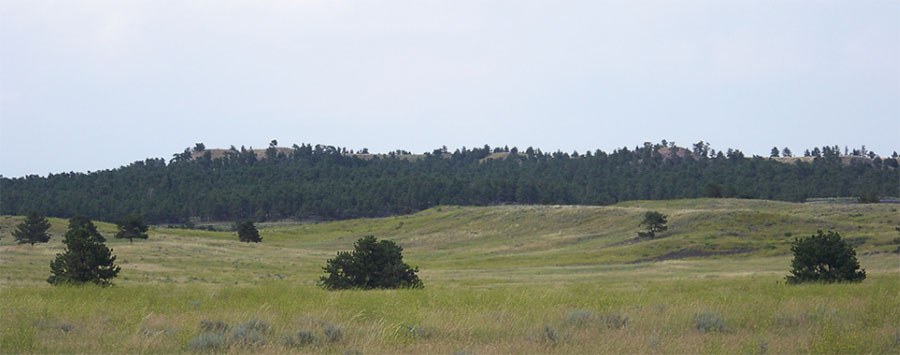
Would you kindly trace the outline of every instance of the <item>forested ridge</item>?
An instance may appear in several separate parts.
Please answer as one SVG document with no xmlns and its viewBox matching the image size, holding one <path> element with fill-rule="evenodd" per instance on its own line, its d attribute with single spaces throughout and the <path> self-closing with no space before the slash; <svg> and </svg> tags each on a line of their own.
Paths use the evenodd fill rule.
<svg viewBox="0 0 900 355">
<path fill-rule="evenodd" d="M 409 213 L 438 205 L 545 204 L 605 205 L 627 200 L 651 200 L 704 197 L 732 197 L 797 201 L 818 197 L 899 196 L 898 156 L 884 158 L 869 154 L 842 154 L 836 145 L 806 151 L 808 158 L 787 163 L 759 156 L 747 157 L 739 150 L 714 151 L 703 141 L 686 150 L 668 142 L 618 149 L 612 152 L 548 153 L 529 148 L 523 152 L 513 148 L 440 149 L 415 157 L 402 150 L 383 155 L 357 154 L 339 147 L 305 144 L 291 148 L 277 148 L 275 140 L 261 155 L 250 149 L 233 147 L 216 157 L 201 144 L 174 155 L 169 162 L 160 158 L 142 160 L 116 169 L 85 173 L 66 173 L 1 179 L 0 214 L 22 215 L 34 210 L 55 218 L 79 215 L 110 222 L 130 213 L 139 213 L 150 223 L 180 223 L 189 221 L 302 219 L 340 219 Z"/>
</svg>

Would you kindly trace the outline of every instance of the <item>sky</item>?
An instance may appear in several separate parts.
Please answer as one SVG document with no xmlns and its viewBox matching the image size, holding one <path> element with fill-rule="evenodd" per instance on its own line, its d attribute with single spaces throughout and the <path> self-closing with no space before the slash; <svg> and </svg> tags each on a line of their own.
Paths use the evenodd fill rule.
<svg viewBox="0 0 900 355">
<path fill-rule="evenodd" d="M 273 138 L 282 146 L 309 143 L 385 152 L 401 149 L 419 153 L 441 147 L 530 146 L 547 151 L 613 150 L 666 139 L 684 147 L 704 139 L 715 149 L 737 148 L 749 155 L 767 155 L 773 146 L 791 148 L 795 154 L 819 145 L 865 146 L 885 157 L 900 147 L 900 1 L 490 1 L 313 1 L 80 1 L 0 0 L 0 174 L 7 177 L 116 168 L 149 157 L 167 157 L 201 141 L 209 148 L 251 146 L 264 149 Z"/>
</svg>

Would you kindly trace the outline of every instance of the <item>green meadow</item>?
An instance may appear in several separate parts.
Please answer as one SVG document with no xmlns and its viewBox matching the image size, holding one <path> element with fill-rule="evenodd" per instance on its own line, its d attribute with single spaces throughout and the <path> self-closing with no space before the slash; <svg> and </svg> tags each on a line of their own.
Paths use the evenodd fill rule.
<svg viewBox="0 0 900 355">
<path fill-rule="evenodd" d="M 23 217 L 0 216 L 0 353 L 364 353 L 486 354 L 490 353 L 900 353 L 900 255 L 896 255 L 900 206 L 887 204 L 796 203 L 726 199 L 695 199 L 668 201 L 635 201 L 609 206 L 550 206 L 436 207 L 412 215 L 316 223 L 279 222 L 258 224 L 263 241 L 258 244 L 239 243 L 234 232 L 214 232 L 155 227 L 147 240 L 116 240 L 114 224 L 97 223 L 122 270 L 113 287 L 75 286 L 55 287 L 48 284 L 49 263 L 61 249 L 66 220 L 52 219 L 52 241 L 34 246 L 16 244 L 9 233 Z M 367 234 L 393 240 L 404 248 L 405 262 L 419 267 L 424 290 L 326 291 L 316 286 L 326 260 Z M 818 229 L 836 231 L 856 247 L 857 257 L 869 276 L 861 284 L 784 284 L 790 265 L 790 243 L 797 237 L 811 235 Z M 668 215 L 670 229 L 651 240 L 635 239 L 644 212 L 658 211 Z"/>
</svg>

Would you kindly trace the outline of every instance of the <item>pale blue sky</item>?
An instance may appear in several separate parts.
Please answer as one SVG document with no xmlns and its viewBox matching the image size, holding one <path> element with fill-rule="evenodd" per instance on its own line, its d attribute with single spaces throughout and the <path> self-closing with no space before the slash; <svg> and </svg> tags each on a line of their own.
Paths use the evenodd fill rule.
<svg viewBox="0 0 900 355">
<path fill-rule="evenodd" d="M 265 147 L 272 138 L 287 146 L 293 143 L 318 143 L 384 152 L 398 148 L 420 153 L 445 145 L 450 147 L 491 145 L 532 146 L 548 151 L 607 150 L 667 139 L 685 147 L 702 138 L 717 148 L 734 147 L 751 154 L 767 155 L 772 146 L 788 146 L 796 152 L 820 145 L 863 145 L 885 156 L 900 147 L 900 1 L 226 1 L 0 1 L 0 172 L 4 177 L 113 168 L 148 157 L 166 157 L 200 141 L 211 147 L 245 146 Z"/>
</svg>

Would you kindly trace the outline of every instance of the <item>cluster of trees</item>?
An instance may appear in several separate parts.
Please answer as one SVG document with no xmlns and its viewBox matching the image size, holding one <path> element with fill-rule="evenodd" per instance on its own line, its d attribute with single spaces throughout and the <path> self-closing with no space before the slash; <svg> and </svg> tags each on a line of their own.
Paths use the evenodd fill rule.
<svg viewBox="0 0 900 355">
<path fill-rule="evenodd" d="M 93 283 L 106 286 L 111 284 L 111 279 L 115 277 L 121 269 L 114 264 L 116 258 L 104 244 L 106 240 L 99 232 L 91 220 L 81 216 L 76 216 L 69 219 L 68 229 L 63 240 L 65 247 L 64 252 L 57 254 L 55 259 L 50 263 L 51 275 L 47 280 L 51 285 Z M 31 212 L 16 228 L 12 234 L 19 244 L 47 243 L 50 239 L 49 231 L 51 224 L 45 217 L 35 212 Z"/>
<path fill-rule="evenodd" d="M 320 279 L 319 285 L 327 289 L 339 289 L 422 288 L 423 284 L 417 275 L 418 268 L 411 267 L 402 260 L 402 247 L 389 240 L 378 241 L 373 235 L 358 240 L 354 245 L 354 251 L 338 253 L 335 258 L 329 259 L 323 270 L 328 274 Z M 50 263 L 51 275 L 47 281 L 52 285 L 92 283 L 108 287 L 122 269 L 115 264 L 116 256 L 105 245 L 105 240 L 91 220 L 78 215 L 69 220 L 69 228 L 64 237 L 65 250 Z M 47 243 L 50 238 L 48 231 L 51 225 L 45 217 L 32 212 L 24 221 L 17 225 L 13 235 L 20 244 Z M 126 238 L 133 241 L 133 238 L 147 239 L 147 228 L 139 215 L 129 215 L 118 222 L 117 238 Z M 234 223 L 240 242 L 261 242 L 260 234 L 252 221 L 247 220 Z"/>
<path fill-rule="evenodd" d="M 44 243 L 49 242 L 50 238 L 49 230 L 51 226 L 50 222 L 42 215 L 36 211 L 31 211 L 12 233 L 17 243 L 33 245 L 37 243 Z M 116 238 L 133 240 L 134 238 L 143 239 L 148 239 L 147 231 L 149 227 L 143 220 L 142 216 L 135 214 L 131 214 L 121 219 L 116 222 L 117 228 Z M 88 236 L 101 243 L 105 243 L 106 239 L 99 232 L 96 227 L 90 219 L 81 215 L 75 215 L 69 219 L 68 227 L 70 232 L 79 229 L 84 229 Z"/>
<path fill-rule="evenodd" d="M 618 149 L 610 153 L 604 151 L 543 153 L 540 149 L 492 148 L 488 146 L 450 151 L 444 147 L 416 157 L 395 153 L 387 155 L 355 155 L 345 148 L 304 144 L 290 149 L 276 148 L 274 141 L 261 157 L 251 149 L 233 147 L 216 160 L 200 143 L 167 163 L 164 159 L 147 159 L 116 169 L 85 173 L 52 174 L 45 177 L 2 178 L 4 198 L 0 213 L 20 215 L 35 209 L 51 216 L 68 217 L 81 213 L 93 219 L 109 221 L 136 212 L 152 223 L 184 223 L 190 221 L 305 219 L 339 219 L 404 214 L 439 205 L 542 204 L 605 205 L 627 200 L 650 200 L 705 197 L 734 197 L 798 201 L 819 197 L 846 197 L 873 194 L 880 196 L 898 196 L 900 187 L 897 158 L 856 159 L 842 162 L 841 152 L 834 147 L 815 148 L 816 156 L 811 162 L 782 163 L 766 157 L 746 157 L 739 149 L 715 150 L 706 142 L 699 142 L 690 149 L 680 148 L 669 142 Z"/>
<path fill-rule="evenodd" d="M 817 147 L 812 149 L 806 149 L 803 156 L 810 157 L 842 156 L 841 155 L 839 146 L 826 146 L 821 149 Z M 863 145 L 859 148 L 850 149 L 845 145 L 843 156 L 860 157 L 867 157 L 873 160 L 884 161 L 875 152 L 867 149 L 865 145 Z M 790 148 L 784 147 L 780 153 L 782 157 L 792 157 L 794 156 Z M 779 148 L 774 146 L 770 152 L 770 157 L 779 157 Z M 900 158 L 900 154 L 895 151 L 890 158 L 895 160 Z"/>
</svg>

